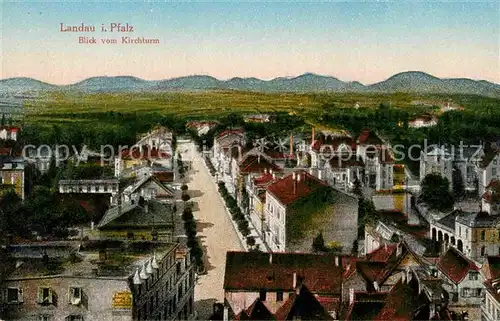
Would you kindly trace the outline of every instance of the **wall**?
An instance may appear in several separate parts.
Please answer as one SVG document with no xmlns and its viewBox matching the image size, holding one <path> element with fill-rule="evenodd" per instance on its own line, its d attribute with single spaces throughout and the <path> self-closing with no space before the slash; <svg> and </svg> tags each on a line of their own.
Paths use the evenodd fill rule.
<svg viewBox="0 0 500 321">
<path fill-rule="evenodd" d="M 41 314 L 53 316 L 53 320 L 64 320 L 69 314 L 78 314 L 83 316 L 85 320 L 122 321 L 132 320 L 132 309 L 124 312 L 121 316 L 117 317 L 113 316 L 112 301 L 114 292 L 131 292 L 127 279 L 104 279 L 69 277 L 57 277 L 55 278 L 49 278 L 29 279 L 17 281 L 8 281 L 3 283 L 2 287 L 20 287 L 23 291 L 23 303 L 15 305 L 9 305 L 12 309 L 12 314 L 8 319 L 14 321 L 21 321 L 38 320 L 37 317 Z M 37 292 L 39 286 L 51 287 L 55 292 L 57 298 L 55 304 L 44 306 L 37 303 Z M 72 306 L 69 302 L 69 288 L 73 286 L 76 287 L 81 287 L 83 293 L 88 299 L 88 305 Z"/>
</svg>

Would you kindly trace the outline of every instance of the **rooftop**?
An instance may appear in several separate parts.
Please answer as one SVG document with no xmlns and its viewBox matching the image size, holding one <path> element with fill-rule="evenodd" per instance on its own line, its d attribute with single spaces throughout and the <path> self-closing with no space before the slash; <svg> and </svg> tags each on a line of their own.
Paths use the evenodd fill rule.
<svg viewBox="0 0 500 321">
<path fill-rule="evenodd" d="M 137 203 L 126 203 L 109 209 L 99 223 L 97 228 L 115 228 L 131 226 L 136 227 L 146 227 L 172 225 L 173 223 L 173 212 L 171 207 L 153 200 L 150 200 L 141 205 Z"/>
<path fill-rule="evenodd" d="M 456 216 L 456 221 L 465 225 L 469 227 L 480 228 L 489 228 L 496 227 L 500 222 L 500 216 L 491 215 L 486 212 L 479 212 L 471 213 L 461 212 L 460 215 Z"/>
<path fill-rule="evenodd" d="M 320 188 L 327 187 L 327 184 L 303 170 L 299 170 L 278 180 L 267 187 L 267 191 L 279 200 L 284 206 L 289 205 L 300 199 L 313 193 Z"/>
<path fill-rule="evenodd" d="M 158 242 L 116 242 L 86 242 L 80 247 L 70 244 L 66 245 L 70 252 L 65 252 L 63 256 L 54 254 L 58 253 L 51 244 L 44 247 L 48 257 L 45 261 L 43 258 L 43 251 L 39 251 L 38 257 L 16 255 L 16 267 L 7 279 L 19 279 L 51 277 L 56 276 L 79 277 L 100 277 L 127 278 L 131 277 L 136 270 L 143 268 L 145 264 L 155 255 L 159 259 L 169 252 L 176 248 L 176 244 L 172 243 Z M 26 248 L 34 246 L 40 247 L 40 245 L 25 245 Z"/>
<path fill-rule="evenodd" d="M 456 249 L 450 246 L 447 251 L 438 259 L 437 268 L 451 280 L 457 284 L 461 282 L 467 275 L 471 271 L 479 271 L 479 269 L 473 262 L 468 259 Z"/>
<path fill-rule="evenodd" d="M 297 253 L 275 253 L 253 252 L 227 252 L 226 261 L 224 285 L 224 290 L 256 290 L 265 289 L 269 290 L 294 291 L 294 275 L 297 285 L 301 281 L 305 285 L 314 293 L 340 293 L 342 280 L 342 268 L 336 265 L 336 261 L 341 262 L 341 258 L 330 255 L 307 254 Z"/>
<path fill-rule="evenodd" d="M 383 142 L 375 132 L 368 129 L 364 129 L 361 133 L 358 138 L 357 142 L 358 144 L 371 145 L 383 145 Z"/>
</svg>

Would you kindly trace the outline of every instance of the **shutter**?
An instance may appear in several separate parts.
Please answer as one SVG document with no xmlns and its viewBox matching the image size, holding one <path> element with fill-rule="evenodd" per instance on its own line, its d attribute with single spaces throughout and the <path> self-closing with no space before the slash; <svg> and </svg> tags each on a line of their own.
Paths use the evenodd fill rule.
<svg viewBox="0 0 500 321">
<path fill-rule="evenodd" d="M 85 308 L 86 309 L 88 310 L 88 297 L 85 292 L 84 292 L 82 288 L 81 290 L 82 304 Z"/>
<path fill-rule="evenodd" d="M 53 303 L 53 296 L 54 294 L 51 288 L 49 288 L 49 290 L 48 303 L 51 304 Z"/>
<path fill-rule="evenodd" d="M 71 287 L 69 287 L 68 292 L 68 304 L 71 305 L 72 303 L 72 294 L 73 288 Z"/>
<path fill-rule="evenodd" d="M 18 291 L 18 301 L 19 303 L 23 303 L 23 292 L 22 288 L 19 288 Z"/>
</svg>

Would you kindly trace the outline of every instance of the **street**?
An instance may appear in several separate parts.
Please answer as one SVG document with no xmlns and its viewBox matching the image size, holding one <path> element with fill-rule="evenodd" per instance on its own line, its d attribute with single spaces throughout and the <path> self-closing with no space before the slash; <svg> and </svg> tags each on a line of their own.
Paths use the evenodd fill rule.
<svg viewBox="0 0 500 321">
<path fill-rule="evenodd" d="M 232 250 L 244 250 L 241 245 L 227 214 L 212 178 L 199 154 L 195 152 L 195 147 L 193 142 L 179 144 L 179 150 L 183 153 L 182 157 L 184 161 L 192 160 L 192 167 L 186 178 L 189 189 L 189 193 L 194 204 L 194 216 L 197 221 L 198 238 L 200 239 L 205 255 L 205 266 L 207 274 L 199 276 L 195 289 L 195 309 L 197 310 L 199 319 L 207 320 L 212 313 L 212 307 L 214 302 L 223 302 L 224 298 L 223 286 L 226 252 Z"/>
</svg>

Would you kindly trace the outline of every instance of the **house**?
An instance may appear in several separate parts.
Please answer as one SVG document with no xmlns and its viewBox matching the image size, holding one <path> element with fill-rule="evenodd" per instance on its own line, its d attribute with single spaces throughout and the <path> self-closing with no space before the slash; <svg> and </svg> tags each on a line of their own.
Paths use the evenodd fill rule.
<svg viewBox="0 0 500 321">
<path fill-rule="evenodd" d="M 16 262 L 13 270 L 0 285 L 3 294 L 0 298 L 7 307 L 2 319 L 17 321 L 34 320 L 96 320 L 113 321 L 118 319 L 123 321 L 142 320 L 193 320 L 195 316 L 194 307 L 194 273 L 188 251 L 176 243 L 156 243 L 146 242 L 105 244 L 101 242 L 85 242 L 78 248 L 73 248 L 70 253 L 59 255 L 52 249 L 50 244 L 34 246 L 39 254 L 37 258 L 16 255 Z M 33 245 L 23 245 L 23 250 Z"/>
<path fill-rule="evenodd" d="M 435 117 L 429 114 L 425 114 L 408 121 L 408 127 L 412 128 L 416 128 L 431 127 L 437 125 L 438 121 L 439 120 Z"/>
<path fill-rule="evenodd" d="M 356 157 L 350 157 L 347 159 L 338 156 L 334 156 L 325 164 L 324 169 L 324 175 L 319 175 L 331 186 L 332 186 L 347 190 L 353 190 L 356 179 L 359 179 L 361 184 L 361 178 L 364 167 L 364 162 L 360 159 L 356 159 Z"/>
<path fill-rule="evenodd" d="M 444 178 L 446 178 L 450 184 L 450 189 L 452 186 L 452 177 L 454 156 L 443 146 L 432 146 L 430 150 L 428 151 L 423 150 L 421 153 L 420 164 L 420 178 L 421 182 L 428 174 L 438 174 Z"/>
<path fill-rule="evenodd" d="M 115 177 L 133 177 L 137 175 L 137 172 L 140 168 L 149 167 L 154 163 L 161 164 L 161 166 L 171 171 L 173 170 L 172 154 L 171 152 L 154 148 L 149 148 L 145 146 L 140 147 L 136 147 L 121 150 L 119 155 L 115 159 Z"/>
<path fill-rule="evenodd" d="M 118 179 L 93 179 L 91 180 L 60 180 L 58 184 L 59 186 L 59 193 L 63 194 L 68 193 L 101 194 L 106 194 L 117 195 L 119 187 L 119 183 Z"/>
<path fill-rule="evenodd" d="M 491 215 L 486 212 L 481 211 L 477 212 L 465 212 L 458 209 L 453 211 L 439 220 L 430 222 L 430 234 L 432 239 L 447 247 L 449 245 L 455 248 L 469 258 L 479 262 L 483 261 L 486 255 L 491 255 L 500 253 L 500 245 L 499 247 L 500 233 L 497 226 L 500 222 L 500 216 Z"/>
<path fill-rule="evenodd" d="M 500 256 L 488 256 L 485 261 L 481 269 L 482 274 L 485 280 L 484 284 L 486 292 L 485 295 L 485 299 L 482 303 L 482 320 L 490 321 L 499 320 L 500 318 Z"/>
<path fill-rule="evenodd" d="M 19 127 L 11 126 L 1 126 L 0 129 L 0 140 L 10 140 L 17 141 L 19 130 L 20 132 L 20 128 Z"/>
<path fill-rule="evenodd" d="M 235 252 L 228 252 L 226 256 L 226 263 L 224 277 L 224 304 L 229 320 L 233 316 L 240 315 L 239 319 L 243 319 L 240 313 L 251 315 L 253 304 L 258 304 L 263 315 L 269 317 L 273 316 L 279 320 L 291 319 L 295 312 L 308 320 L 313 319 L 311 313 L 319 313 L 322 319 L 331 319 L 340 312 L 340 306 L 342 295 L 342 281 L 343 275 L 342 260 L 340 256 L 294 253 Z M 323 302 L 320 306 L 317 302 Z M 296 305 L 297 309 L 291 307 Z"/>
<path fill-rule="evenodd" d="M 312 133 L 312 141 L 310 149 L 311 159 L 311 167 L 322 169 L 331 157 L 339 157 L 343 160 L 350 160 L 351 158 L 355 158 L 356 146 L 354 139 L 350 135 L 343 131 L 338 131 L 334 132 L 330 131 L 322 131 L 320 134 L 318 139 L 316 139 L 314 131 Z"/>
<path fill-rule="evenodd" d="M 0 185 L 2 188 L 2 190 L 13 189 L 20 198 L 24 200 L 25 196 L 25 170 L 24 161 L 20 158 L 9 156 L 0 156 Z"/>
<path fill-rule="evenodd" d="M 216 170 L 219 180 L 223 180 L 228 186 L 228 190 L 230 193 L 234 193 L 232 181 L 233 174 L 232 171 L 233 168 L 232 163 L 232 159 L 241 160 L 243 156 L 243 151 L 245 144 L 245 135 L 241 129 L 231 129 L 219 133 L 214 139 L 212 162 L 213 165 Z"/>
<path fill-rule="evenodd" d="M 231 171 L 233 180 L 232 183 L 233 187 L 236 191 L 237 199 L 241 205 L 243 198 L 243 189 L 249 194 L 249 198 L 252 198 L 253 194 L 252 182 L 254 178 L 261 175 L 265 171 L 270 173 L 270 174 L 282 172 L 282 169 L 274 163 L 272 159 L 266 154 L 254 149 L 246 153 L 245 153 L 241 160 L 235 159 L 233 157 L 231 165 L 232 169 Z M 251 204 L 249 204 L 249 208 L 251 208 Z"/>
<path fill-rule="evenodd" d="M 438 272 L 438 277 L 446 281 L 444 287 L 450 295 L 451 301 L 448 307 L 452 311 L 459 312 L 466 311 L 471 320 L 479 320 L 481 316 L 481 303 L 484 299 L 485 295 L 484 285 L 483 284 L 484 280 L 479 268 L 475 263 L 465 257 L 463 253 L 450 246 L 439 258 L 436 265 Z"/>
<path fill-rule="evenodd" d="M 172 144 L 173 140 L 173 134 L 168 128 L 164 127 L 155 127 L 149 132 L 140 136 L 135 146 L 139 147 L 141 149 L 147 149 L 151 150 L 155 149 L 168 154 L 172 156 L 174 149 Z"/>
<path fill-rule="evenodd" d="M 214 121 L 190 121 L 186 123 L 186 127 L 191 130 L 194 130 L 198 136 L 206 135 L 208 132 L 218 124 L 218 122 Z"/>
<path fill-rule="evenodd" d="M 480 196 L 484 194 L 488 186 L 492 180 L 500 180 L 500 155 L 498 147 L 497 147 L 492 144 L 487 144 L 484 148 L 484 152 L 478 165 L 478 192 Z"/>
<path fill-rule="evenodd" d="M 248 115 L 244 116 L 244 120 L 245 122 L 262 123 L 266 123 L 270 121 L 270 115 L 266 114 L 250 114 L 252 115 Z"/>
<path fill-rule="evenodd" d="M 394 165 L 395 161 L 390 148 L 374 131 L 367 129 L 361 132 L 356 142 L 356 157 L 361 158 L 365 166 L 362 179 L 365 186 L 368 186 L 377 190 L 389 190 L 393 188 L 394 184 Z"/>
<path fill-rule="evenodd" d="M 272 251 L 278 252 L 293 251 L 310 252 L 313 239 L 321 230 L 326 241 L 335 241 L 341 243 L 346 252 L 350 251 L 353 243 L 357 236 L 357 220 L 358 202 L 357 198 L 330 187 L 324 182 L 303 170 L 297 170 L 274 181 L 266 187 L 264 210 L 264 233 L 261 237 Z"/>
<path fill-rule="evenodd" d="M 129 186 L 125 188 L 122 194 L 122 202 L 127 203 L 134 201 L 136 203 L 138 203 L 141 197 L 145 200 L 156 200 L 165 203 L 174 204 L 175 200 L 175 191 L 171 188 L 167 186 L 162 183 L 154 176 L 144 176 L 142 177 L 138 177 L 138 179 L 134 184 Z"/>
<path fill-rule="evenodd" d="M 172 241 L 174 232 L 174 214 L 171 204 L 164 204 L 154 200 L 145 201 L 141 199 L 139 202 L 132 201 L 110 208 L 105 214 L 97 226 L 100 239 L 140 240 L 149 240 Z"/>
<path fill-rule="evenodd" d="M 481 206 L 483 210 L 491 215 L 496 215 L 500 214 L 500 180 L 492 180 L 486 188 L 486 190 L 481 199 Z"/>
</svg>

